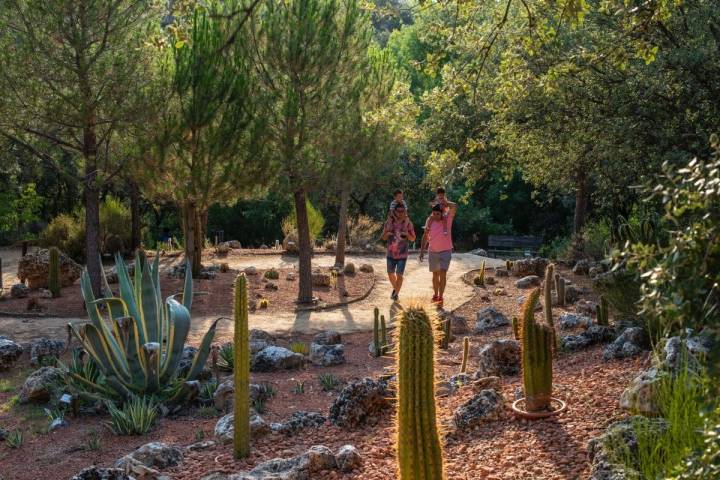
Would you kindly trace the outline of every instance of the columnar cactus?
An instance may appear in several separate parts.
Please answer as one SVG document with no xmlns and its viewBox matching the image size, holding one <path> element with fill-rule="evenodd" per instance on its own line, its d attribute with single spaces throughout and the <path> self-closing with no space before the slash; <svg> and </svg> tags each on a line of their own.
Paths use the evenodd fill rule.
<svg viewBox="0 0 720 480">
<path fill-rule="evenodd" d="M 60 273 L 60 263 L 59 250 L 55 247 L 51 247 L 49 250 L 49 265 L 48 288 L 54 298 L 60 297 L 61 290 Z"/>
<path fill-rule="evenodd" d="M 467 373 L 467 365 L 469 354 L 469 337 L 464 337 L 463 342 L 463 352 L 461 368 L 460 373 Z"/>
<path fill-rule="evenodd" d="M 509 271 L 511 271 L 513 266 L 513 262 L 510 260 L 506 260 L 506 269 Z"/>
<path fill-rule="evenodd" d="M 379 308 L 375 306 L 374 311 L 373 336 L 374 353 L 373 353 L 376 358 L 382 355 L 381 348 L 380 329 L 379 312 Z"/>
<path fill-rule="evenodd" d="M 443 455 L 437 423 L 435 400 L 435 372 L 434 357 L 435 333 L 434 318 L 430 317 L 421 305 L 404 307 L 399 316 L 397 368 L 398 385 L 397 398 L 397 433 L 396 448 L 400 480 L 445 480 L 443 469 Z"/>
<path fill-rule="evenodd" d="M 558 306 L 563 307 L 565 306 L 566 299 L 565 294 L 565 280 L 560 275 L 556 273 L 555 276 L 555 284 L 558 301 Z"/>
<path fill-rule="evenodd" d="M 234 312 L 234 385 L 235 391 L 234 404 L 234 450 L 235 458 L 247 457 L 250 452 L 250 362 L 248 313 L 247 280 L 244 274 L 240 274 L 236 279 L 235 285 Z"/>
<path fill-rule="evenodd" d="M 552 290 L 554 275 L 554 264 L 549 264 L 546 268 L 544 286 L 544 315 L 552 335 L 552 345 L 556 347 L 556 338 L 553 318 L 552 313 Z"/>
<path fill-rule="evenodd" d="M 515 315 L 512 318 L 512 329 L 515 340 L 520 340 L 520 324 L 518 319 Z"/>
<path fill-rule="evenodd" d="M 475 278 L 473 283 L 477 286 L 484 286 L 485 284 L 485 268 L 486 264 L 484 260 L 483 259 L 480 270 L 478 274 Z"/>
<path fill-rule="evenodd" d="M 382 354 L 385 355 L 388 349 L 387 330 L 386 323 L 384 315 L 380 315 L 380 339 L 382 350 Z"/>
<path fill-rule="evenodd" d="M 596 307 L 596 313 L 597 321 L 598 325 L 605 326 L 609 326 L 609 308 L 608 303 L 605 297 L 601 295 L 600 299 L 600 303 Z"/>
<path fill-rule="evenodd" d="M 442 337 L 440 343 L 440 347 L 445 350 L 449 348 L 449 343 L 451 339 L 451 323 L 449 318 L 442 322 Z"/>
<path fill-rule="evenodd" d="M 522 308 L 521 354 L 523 383 L 526 410 L 530 412 L 536 412 L 545 410 L 549 408 L 552 391 L 552 365 L 553 335 L 549 326 L 537 323 L 534 318 L 534 310 L 541 291 L 537 289 L 529 295 Z"/>
</svg>

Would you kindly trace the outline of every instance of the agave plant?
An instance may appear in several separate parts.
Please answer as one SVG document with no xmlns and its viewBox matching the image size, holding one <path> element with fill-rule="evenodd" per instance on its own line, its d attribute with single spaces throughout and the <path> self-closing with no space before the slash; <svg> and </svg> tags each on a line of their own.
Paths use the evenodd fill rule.
<svg viewBox="0 0 720 480">
<path fill-rule="evenodd" d="M 162 300 L 160 287 L 159 256 L 156 256 L 151 266 L 144 257 L 136 256 L 133 279 L 119 254 L 115 260 L 119 286 L 119 296 L 114 297 L 103 272 L 102 281 L 107 297 L 95 299 L 87 271 L 81 276 L 81 290 L 90 322 L 79 325 L 69 324 L 68 328 L 79 340 L 92 359 L 96 362 L 102 374 L 96 382 L 70 371 L 69 375 L 103 397 L 127 399 L 137 396 L 152 395 L 174 401 L 188 398 L 199 391 L 199 385 L 195 378 L 201 373 L 208 356 L 218 320 L 214 322 L 204 336 L 199 349 L 186 376 L 179 379 L 178 368 L 191 324 L 190 313 L 193 298 L 191 268 L 186 264 L 184 291 Z M 175 300 L 180 295 L 182 303 Z"/>
</svg>

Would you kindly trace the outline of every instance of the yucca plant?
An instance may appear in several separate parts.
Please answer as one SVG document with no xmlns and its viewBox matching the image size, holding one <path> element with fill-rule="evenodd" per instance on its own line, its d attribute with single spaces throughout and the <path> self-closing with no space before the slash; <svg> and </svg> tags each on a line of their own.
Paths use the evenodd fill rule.
<svg viewBox="0 0 720 480">
<path fill-rule="evenodd" d="M 6 437 L 5 440 L 6 445 L 10 448 L 16 449 L 21 447 L 24 442 L 24 438 L 22 430 L 18 429 L 9 432 Z"/>
<path fill-rule="evenodd" d="M 323 391 L 330 391 L 334 390 L 337 386 L 341 384 L 341 381 L 331 373 L 325 373 L 318 376 Z"/>
<path fill-rule="evenodd" d="M 232 342 L 227 342 L 221 346 L 217 351 L 218 355 L 218 360 L 217 365 L 218 369 L 225 371 L 233 371 L 234 365 L 234 346 Z"/>
<path fill-rule="evenodd" d="M 157 417 L 157 407 L 155 402 L 152 397 L 140 397 L 134 396 L 124 402 L 120 409 L 111 401 L 106 402 L 111 419 L 110 427 L 113 432 L 118 435 L 143 435 L 147 433 L 154 424 Z"/>
<path fill-rule="evenodd" d="M 95 299 L 87 271 L 81 277 L 81 290 L 91 322 L 80 325 L 68 324 L 68 328 L 79 340 L 101 370 L 103 382 L 94 382 L 72 372 L 68 372 L 70 376 L 106 398 L 128 399 L 134 396 L 154 395 L 172 401 L 187 399 L 199 392 L 199 383 L 193 380 L 201 373 L 207 359 L 219 319 L 212 324 L 203 338 L 197 354 L 185 378 L 178 378 L 178 368 L 191 324 L 190 313 L 193 297 L 191 268 L 187 262 L 184 289 L 182 293 L 169 296 L 163 303 L 160 287 L 159 255 L 151 266 L 144 257 L 136 256 L 134 274 L 132 280 L 123 259 L 117 254 L 116 259 L 120 296 Z M 111 291 L 103 272 L 102 279 L 105 291 Z M 175 299 L 179 294 L 182 298 L 182 304 Z M 101 307 L 105 307 L 106 317 L 101 312 Z"/>
</svg>

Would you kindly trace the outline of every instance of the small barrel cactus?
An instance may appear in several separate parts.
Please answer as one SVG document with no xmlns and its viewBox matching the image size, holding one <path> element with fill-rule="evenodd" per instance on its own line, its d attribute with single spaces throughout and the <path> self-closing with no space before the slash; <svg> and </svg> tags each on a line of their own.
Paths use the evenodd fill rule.
<svg viewBox="0 0 720 480">
<path fill-rule="evenodd" d="M 396 445 L 399 480 L 441 480 L 445 478 L 443 470 L 443 453 L 437 424 L 435 398 L 435 370 L 434 357 L 435 333 L 434 318 L 429 315 L 422 306 L 416 305 L 404 308 L 399 315 L 397 369 L 398 384 L 397 399 L 397 436 Z"/>
<path fill-rule="evenodd" d="M 535 307 L 540 295 L 540 290 L 536 289 L 529 295 L 522 308 L 521 353 L 523 385 L 525 397 L 525 406 L 528 412 L 536 412 L 548 410 L 550 404 L 552 392 L 552 367 L 553 335 L 549 326 L 535 321 L 534 316 Z"/>
<path fill-rule="evenodd" d="M 243 458 L 248 456 L 250 452 L 250 361 L 248 314 L 247 279 L 241 273 L 236 279 L 234 296 L 234 386 L 235 390 L 234 403 L 234 452 L 235 458 Z"/>
<path fill-rule="evenodd" d="M 467 366 L 469 354 L 469 337 L 464 337 L 463 342 L 463 352 L 461 368 L 460 373 L 467 373 Z"/>
<path fill-rule="evenodd" d="M 60 259 L 59 250 L 55 247 L 51 247 L 49 250 L 49 265 L 48 288 L 53 298 L 60 297 L 61 292 L 60 269 Z"/>
</svg>

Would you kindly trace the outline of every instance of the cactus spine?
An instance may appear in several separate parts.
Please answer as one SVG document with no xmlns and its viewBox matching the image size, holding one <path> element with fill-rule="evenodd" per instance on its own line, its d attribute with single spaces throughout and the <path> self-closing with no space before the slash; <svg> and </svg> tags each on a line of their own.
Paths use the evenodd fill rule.
<svg viewBox="0 0 720 480">
<path fill-rule="evenodd" d="M 388 349 L 387 332 L 385 317 L 384 315 L 380 315 L 380 339 L 382 351 L 382 355 L 386 354 Z"/>
<path fill-rule="evenodd" d="M 375 306 L 374 311 L 373 336 L 374 354 L 375 358 L 381 356 L 380 330 L 379 312 L 379 308 Z"/>
<path fill-rule="evenodd" d="M 61 286 L 60 279 L 60 267 L 59 250 L 55 247 L 51 247 L 49 250 L 49 267 L 48 288 L 53 298 L 60 297 L 60 290 Z"/>
<path fill-rule="evenodd" d="M 515 340 L 520 340 L 520 324 L 518 319 L 515 315 L 512 318 L 512 329 Z"/>
<path fill-rule="evenodd" d="M 249 341 L 247 281 L 244 274 L 240 274 L 236 279 L 235 285 L 234 324 L 234 386 L 235 390 L 234 403 L 234 452 L 235 458 L 247 457 L 250 452 L 250 394 L 249 390 L 250 376 L 250 364 Z"/>
<path fill-rule="evenodd" d="M 398 480 L 445 480 L 443 469 L 443 455 L 437 423 L 435 400 L 434 329 L 433 320 L 420 305 L 405 308 L 399 316 L 397 375 L 398 379 L 397 408 L 397 434 L 396 447 L 399 470 Z"/>
<path fill-rule="evenodd" d="M 597 321 L 598 325 L 605 326 L 609 326 L 609 308 L 608 303 L 604 296 L 600 296 L 600 303 L 596 307 L 596 311 Z"/>
<path fill-rule="evenodd" d="M 544 286 L 544 315 L 552 335 L 552 344 L 554 348 L 556 345 L 556 338 L 552 310 L 552 289 L 554 277 L 554 264 L 550 264 L 546 267 Z"/>
<path fill-rule="evenodd" d="M 464 337 L 463 342 L 463 354 L 461 368 L 460 373 L 466 373 L 467 371 L 467 365 L 469 354 L 469 337 Z"/>
<path fill-rule="evenodd" d="M 552 392 L 552 357 L 553 335 L 549 326 L 537 323 L 534 318 L 534 309 L 540 295 L 540 290 L 536 289 L 529 296 L 522 308 L 521 352 L 523 384 L 525 399 L 525 406 L 527 411 L 534 412 L 547 410 L 549 406 Z"/>
<path fill-rule="evenodd" d="M 560 275 L 556 273 L 555 278 L 556 289 L 558 301 L 558 306 L 565 307 L 565 280 Z"/>
</svg>

